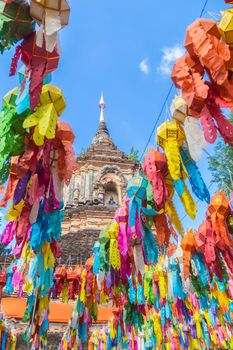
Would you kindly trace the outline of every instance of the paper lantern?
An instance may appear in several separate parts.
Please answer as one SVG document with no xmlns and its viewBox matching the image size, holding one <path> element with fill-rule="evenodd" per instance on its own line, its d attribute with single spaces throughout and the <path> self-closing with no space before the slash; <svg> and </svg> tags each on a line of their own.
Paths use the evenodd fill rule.
<svg viewBox="0 0 233 350">
<path fill-rule="evenodd" d="M 166 147 L 166 146 L 169 141 L 174 141 L 178 143 L 176 144 L 180 147 L 182 146 L 185 139 L 185 135 L 183 130 L 180 126 L 176 121 L 169 121 L 167 120 L 157 128 L 157 137 L 158 143 L 162 148 Z"/>
<path fill-rule="evenodd" d="M 30 9 L 26 2 L 22 3 L 18 3 L 15 1 L 8 3 L 1 1 L 0 4 L 0 51 L 3 52 L 4 50 L 9 48 L 20 40 L 27 37 L 33 30 L 34 26 L 33 21 L 30 15 L 29 10 Z"/>
<path fill-rule="evenodd" d="M 157 141 L 159 145 L 164 149 L 168 162 L 168 166 L 171 176 L 175 180 L 179 180 L 181 177 L 181 161 L 179 151 L 179 147 L 182 146 L 185 139 L 185 135 L 183 130 L 180 126 L 178 122 L 174 121 L 169 121 L 167 120 L 157 128 Z"/>
<path fill-rule="evenodd" d="M 31 72 L 24 66 L 18 71 L 19 80 L 22 85 L 23 89 L 18 96 L 16 102 L 16 109 L 18 114 L 21 114 L 28 110 L 30 110 L 30 80 Z M 51 74 L 49 73 L 48 75 L 44 77 L 43 82 L 43 84 L 49 84 L 51 80 Z"/>
<path fill-rule="evenodd" d="M 233 4 L 233 1 L 231 0 L 224 0 L 226 4 Z"/>
<path fill-rule="evenodd" d="M 49 84 L 47 84 L 43 86 L 41 95 L 40 96 L 40 105 L 46 105 L 52 103 L 59 117 L 61 115 L 64 110 L 66 106 L 66 104 L 64 96 L 61 89 L 56 87 L 56 86 Z"/>
<path fill-rule="evenodd" d="M 45 137 L 49 139 L 54 139 L 56 131 L 58 117 L 60 116 L 66 105 L 64 97 L 61 90 L 53 85 L 48 84 L 43 86 L 42 91 L 40 98 L 40 102 L 35 112 L 27 117 L 24 121 L 23 126 L 25 128 L 29 128 L 35 126 L 33 134 L 33 140 L 37 146 L 43 146 Z"/>
<path fill-rule="evenodd" d="M 38 47 L 36 44 L 36 33 L 33 33 L 30 37 L 23 41 L 23 43 L 17 48 L 16 53 L 12 61 L 10 76 L 15 75 L 19 58 L 21 57 L 22 62 L 24 63 L 30 73 L 30 106 L 31 110 L 34 110 L 38 104 L 39 101 L 44 78 L 50 73 L 54 71 L 58 67 L 59 59 L 59 55 L 57 50 L 55 49 L 51 52 L 47 52 L 44 41 L 42 47 Z"/>
<path fill-rule="evenodd" d="M 3 108 L 6 107 L 15 107 L 16 105 L 16 100 L 18 96 L 19 92 L 20 91 L 18 87 L 16 88 L 15 88 L 8 92 L 3 98 Z"/>
<path fill-rule="evenodd" d="M 39 66 L 43 63 L 44 68 L 45 66 L 45 71 L 43 75 L 43 77 L 52 72 L 58 67 L 59 57 L 58 53 L 56 49 L 51 53 L 47 52 L 45 47 L 45 43 L 41 48 L 37 46 L 36 45 L 36 40 L 35 33 L 33 33 L 28 39 L 23 42 L 21 46 L 22 54 L 22 60 L 26 67 L 30 70 L 32 66 L 36 65 Z"/>
<path fill-rule="evenodd" d="M 224 11 L 222 15 L 222 17 L 218 25 L 218 28 L 220 32 L 222 37 L 228 45 L 232 46 L 233 44 L 233 9 L 229 9 L 225 11 Z"/>
<path fill-rule="evenodd" d="M 188 108 L 185 100 L 180 96 L 176 96 L 173 100 L 171 105 L 170 110 L 172 117 L 179 122 L 184 123 L 186 117 L 188 113 Z"/>
<path fill-rule="evenodd" d="M 30 7 L 30 14 L 40 26 L 40 28 L 37 34 L 37 45 L 42 47 L 43 39 L 45 39 L 46 49 L 50 52 L 52 52 L 56 46 L 58 48 L 57 32 L 61 29 L 68 24 L 70 11 L 70 8 L 66 0 L 32 0 Z"/>
<path fill-rule="evenodd" d="M 25 66 L 22 66 L 18 72 L 19 80 L 20 84 L 22 84 L 25 80 L 26 79 L 30 78 L 30 73 Z M 51 81 L 52 80 L 51 73 L 48 74 L 48 75 L 44 77 L 43 84 L 46 85 L 44 84 L 49 84 Z"/>
<path fill-rule="evenodd" d="M 212 35 L 218 38 L 219 40 L 220 36 L 220 32 L 219 34 L 218 28 L 216 24 L 213 20 L 209 19 L 198 19 L 190 25 L 187 29 L 185 41 L 184 46 L 186 50 L 187 50 L 191 57 L 195 57 L 196 55 L 196 51 L 194 45 L 193 38 L 193 34 L 192 32 L 194 28 L 196 28 L 200 29 L 205 32 L 206 35 Z"/>
<path fill-rule="evenodd" d="M 208 206 L 207 215 L 208 216 L 216 215 L 221 219 L 225 219 L 229 216 L 230 212 L 229 202 L 226 196 L 224 191 L 221 191 L 211 198 L 210 205 Z"/>
<path fill-rule="evenodd" d="M 145 157 L 143 166 L 144 172 L 150 181 L 152 186 L 153 196 L 156 206 L 156 207 L 159 210 L 165 207 L 165 201 L 168 197 L 168 192 L 165 183 L 165 176 L 168 172 L 167 160 L 166 159 L 165 154 L 157 151 L 152 147 L 148 153 Z"/>
<path fill-rule="evenodd" d="M 66 142 L 73 143 L 75 136 L 71 128 L 68 123 L 63 122 L 59 121 L 58 122 L 58 128 L 56 134 L 58 139 L 63 140 L 61 141 Z"/>
<path fill-rule="evenodd" d="M 37 23 L 40 24 L 44 21 L 46 21 L 45 15 L 47 17 L 49 12 L 53 13 L 53 16 L 59 16 L 61 28 L 67 25 L 69 21 L 70 8 L 67 1 L 65 0 L 32 0 L 31 2 L 30 9 L 30 13 Z"/>
</svg>

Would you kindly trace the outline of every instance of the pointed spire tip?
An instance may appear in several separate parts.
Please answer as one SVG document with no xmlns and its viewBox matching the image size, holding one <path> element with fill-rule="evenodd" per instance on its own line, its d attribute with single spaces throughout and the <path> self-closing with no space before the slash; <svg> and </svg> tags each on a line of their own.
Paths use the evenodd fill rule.
<svg viewBox="0 0 233 350">
<path fill-rule="evenodd" d="M 104 114 L 105 104 L 103 95 L 103 91 L 101 94 L 100 103 L 99 101 L 99 106 L 101 111 L 100 112 L 100 122 L 105 122 Z"/>
</svg>

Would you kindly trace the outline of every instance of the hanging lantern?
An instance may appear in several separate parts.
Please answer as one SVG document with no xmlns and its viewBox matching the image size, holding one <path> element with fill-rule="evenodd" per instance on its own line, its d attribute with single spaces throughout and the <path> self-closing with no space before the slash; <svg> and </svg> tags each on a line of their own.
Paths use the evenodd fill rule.
<svg viewBox="0 0 233 350">
<path fill-rule="evenodd" d="M 30 78 L 31 72 L 25 67 L 27 66 L 22 66 L 18 73 L 19 79 L 20 84 L 22 84 L 23 89 L 19 94 L 16 101 L 16 109 L 18 114 L 21 114 L 28 110 L 30 110 Z M 43 80 L 43 84 L 49 84 L 51 81 L 51 73 L 49 73 L 49 74 L 45 76 Z"/>
<path fill-rule="evenodd" d="M 173 100 L 171 105 L 170 110 L 172 117 L 179 122 L 180 122 L 183 124 L 188 114 L 188 108 L 185 100 L 180 96 L 176 96 Z"/>
<path fill-rule="evenodd" d="M 23 41 L 23 43 L 16 49 L 16 53 L 12 61 L 10 76 L 15 75 L 19 58 L 21 57 L 22 62 L 24 63 L 30 73 L 30 90 L 29 88 L 30 96 L 30 106 L 31 110 L 34 110 L 38 104 L 39 101 L 44 78 L 58 67 L 59 55 L 56 49 L 51 52 L 47 52 L 44 41 L 42 47 L 38 47 L 36 44 L 36 33 L 33 33 L 30 37 Z"/>
<path fill-rule="evenodd" d="M 194 250 L 195 238 L 192 230 L 189 230 L 184 237 L 183 237 L 180 245 L 183 251 L 183 261 L 184 277 L 187 278 L 189 277 L 190 273 L 190 263 L 193 250 Z"/>
<path fill-rule="evenodd" d="M 187 116 L 184 123 L 184 128 L 186 139 L 189 149 L 191 156 L 195 161 L 199 161 L 201 157 L 203 149 L 206 148 L 207 144 L 206 139 L 205 141 L 204 133 L 200 126 L 198 118 L 194 118 L 190 116 Z"/>
<path fill-rule="evenodd" d="M 179 150 L 185 140 L 185 135 L 183 130 L 179 124 L 175 121 L 169 121 L 167 120 L 157 128 L 157 139 L 158 143 L 164 150 L 168 161 L 168 165 L 169 169 L 171 175 L 174 180 L 179 180 L 181 177 L 181 161 L 180 157 Z"/>
<path fill-rule="evenodd" d="M 40 105 L 46 105 L 52 103 L 59 117 L 61 115 L 64 110 L 66 106 L 66 104 L 64 96 L 61 89 L 56 87 L 56 86 L 49 84 L 47 84 L 43 86 L 42 91 L 40 98 Z"/>
<path fill-rule="evenodd" d="M 37 34 L 37 45 L 41 47 L 43 43 L 43 38 L 45 39 L 46 49 L 50 52 L 52 52 L 56 46 L 58 48 L 57 32 L 69 23 L 70 8 L 66 0 L 32 0 L 30 7 L 30 13 L 33 18 L 40 26 L 40 28 Z"/>
<path fill-rule="evenodd" d="M 23 126 L 25 128 L 29 128 L 35 126 L 33 134 L 33 140 L 37 146 L 42 146 L 44 143 L 44 138 L 52 139 L 55 138 L 55 135 L 58 117 L 60 116 L 66 105 L 64 97 L 61 90 L 53 85 L 48 84 L 43 86 L 42 91 L 40 98 L 40 102 L 35 112 L 27 117 L 24 121 Z"/>
<path fill-rule="evenodd" d="M 220 32 L 222 37 L 227 44 L 231 46 L 233 46 L 233 9 L 229 9 L 225 11 L 224 11 L 222 15 L 222 17 L 218 25 L 218 28 Z"/>
<path fill-rule="evenodd" d="M 209 207 L 208 205 L 207 216 L 213 217 L 211 216 L 216 216 L 221 219 L 225 219 L 229 216 L 230 212 L 229 202 L 223 190 L 211 198 L 210 203 Z"/>
<path fill-rule="evenodd" d="M 61 28 L 67 25 L 69 21 L 70 9 L 70 8 L 67 1 L 65 0 L 32 0 L 31 2 L 30 9 L 30 13 L 37 23 L 40 24 L 45 21 L 47 21 L 45 17 L 49 15 L 50 12 L 53 13 L 54 18 L 59 15 L 59 20 L 61 27 Z"/>
<path fill-rule="evenodd" d="M 19 92 L 19 88 L 17 87 L 13 89 L 8 92 L 3 98 L 3 108 L 6 107 L 11 107 L 15 108 L 16 104 L 16 100 L 18 96 Z"/>
<path fill-rule="evenodd" d="M 168 120 L 161 124 L 157 130 L 158 139 L 158 143 L 162 148 L 166 147 L 168 142 L 173 142 L 177 143 L 178 147 L 182 146 L 183 143 L 185 139 L 185 135 L 183 130 L 176 121 L 168 121 Z"/>
<path fill-rule="evenodd" d="M 26 2 L 22 3 L 18 3 L 15 1 L 8 3 L 1 1 L 0 4 L 0 51 L 2 52 L 6 49 L 10 49 L 12 45 L 25 38 L 34 30 L 34 26 L 33 21 L 30 15 L 29 10 L 30 9 Z"/>
<path fill-rule="evenodd" d="M 194 27 L 197 30 L 195 31 L 200 30 L 206 34 L 204 35 L 209 35 L 217 37 L 219 40 L 220 36 L 220 32 L 219 34 L 218 28 L 216 24 L 213 20 L 209 19 L 207 19 L 199 18 L 190 25 L 187 29 L 185 41 L 184 46 L 185 48 L 188 52 L 190 56 L 195 58 L 196 54 L 196 51 L 194 47 L 193 33 Z"/>
<path fill-rule="evenodd" d="M 19 80 L 20 84 L 22 84 L 25 80 L 26 79 L 30 78 L 30 74 L 26 67 L 24 66 L 22 66 L 18 72 Z M 44 78 L 43 82 L 44 86 L 46 84 L 49 84 L 51 81 L 52 80 L 51 73 L 50 73 Z"/>
<path fill-rule="evenodd" d="M 16 100 L 19 92 L 19 88 L 15 88 L 6 94 L 3 98 L 3 107 L 0 115 L 2 126 L 0 130 L 0 174 L 1 172 L 0 178 L 1 178 L 0 182 L 5 181 L 6 177 L 9 173 L 10 165 L 10 160 L 12 156 L 21 155 L 25 147 L 24 140 L 25 142 L 25 135 L 26 133 L 22 126 L 23 122 L 25 116 L 17 114 L 16 109 Z"/>
<path fill-rule="evenodd" d="M 224 0 L 226 4 L 233 4 L 233 1 L 231 0 Z"/>
</svg>

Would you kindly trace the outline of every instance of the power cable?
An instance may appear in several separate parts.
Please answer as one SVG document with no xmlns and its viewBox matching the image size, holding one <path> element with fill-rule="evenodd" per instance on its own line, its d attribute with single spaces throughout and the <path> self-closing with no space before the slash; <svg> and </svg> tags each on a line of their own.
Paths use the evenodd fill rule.
<svg viewBox="0 0 233 350">
<path fill-rule="evenodd" d="M 160 119 L 167 102 L 174 86 L 173 83 L 172 83 L 165 99 L 162 106 L 159 114 L 157 118 L 155 123 L 148 140 L 142 154 L 140 158 L 140 164 L 141 162 L 143 157 L 149 144 L 154 133 L 158 123 Z"/>
<path fill-rule="evenodd" d="M 150 135 L 149 136 L 148 140 L 144 149 L 141 155 L 139 163 L 140 162 L 141 164 L 141 162 L 149 144 L 154 133 L 158 123 L 162 115 L 164 109 L 172 91 L 174 86 L 172 82 L 171 85 L 166 96 L 161 108 L 161 109 L 158 116 L 156 120 L 153 128 Z M 202 17 L 204 13 L 209 0 L 205 0 L 205 2 L 199 16 L 200 18 Z"/>
</svg>

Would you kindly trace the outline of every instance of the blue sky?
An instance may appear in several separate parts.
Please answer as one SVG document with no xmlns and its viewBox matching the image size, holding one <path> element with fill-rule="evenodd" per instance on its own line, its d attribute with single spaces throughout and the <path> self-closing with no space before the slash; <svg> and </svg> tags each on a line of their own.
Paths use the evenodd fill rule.
<svg viewBox="0 0 233 350">
<path fill-rule="evenodd" d="M 62 55 L 59 69 L 53 75 L 53 83 L 63 89 L 67 102 L 67 107 L 62 118 L 70 123 L 76 134 L 75 148 L 77 152 L 89 145 L 98 125 L 99 112 L 98 105 L 101 91 L 104 91 L 106 106 L 105 112 L 107 123 L 113 139 L 119 148 L 127 153 L 132 146 L 142 151 L 144 147 L 171 83 L 168 73 L 170 60 L 178 53 L 183 42 L 187 25 L 197 18 L 203 6 L 204 0 L 170 0 L 164 1 L 148 0 L 69 0 L 72 11 L 69 26 L 60 32 Z M 17 84 L 17 79 L 8 77 L 10 62 L 13 53 L 12 51 L 0 57 L 0 72 L 1 80 L 0 91 L 1 97 Z M 206 10 L 215 15 L 226 6 L 224 0 L 210 0 Z M 206 168 L 205 155 L 200 163 L 200 167 L 204 178 L 209 184 L 210 176 Z M 191 226 L 196 226 L 204 216 L 201 204 L 196 224 Z M 161 119 L 162 123 L 168 116 L 168 104 Z M 184 225 L 189 227 L 190 221 L 185 219 Z M 206 11 L 204 17 L 209 16 Z M 181 218 L 183 213 L 181 209 Z"/>
</svg>

